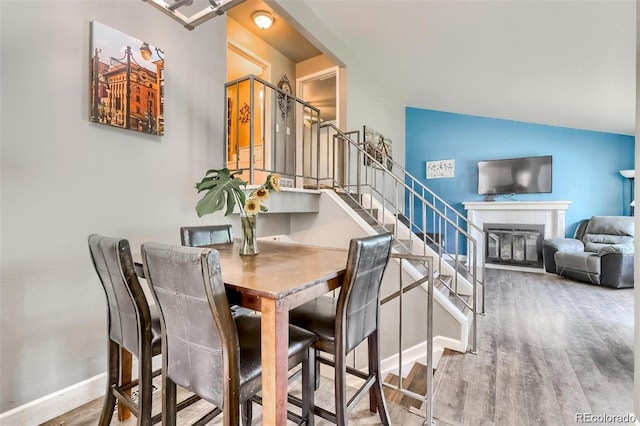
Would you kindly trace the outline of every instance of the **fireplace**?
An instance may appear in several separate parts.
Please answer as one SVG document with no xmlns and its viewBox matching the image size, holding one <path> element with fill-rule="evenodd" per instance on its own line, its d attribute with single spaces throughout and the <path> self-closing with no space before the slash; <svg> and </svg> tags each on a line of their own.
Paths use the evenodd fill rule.
<svg viewBox="0 0 640 426">
<path fill-rule="evenodd" d="M 502 224 L 484 223 L 485 243 L 485 263 L 489 263 L 516 266 L 522 266 L 536 268 L 543 268 L 542 249 L 542 245 L 544 237 L 544 225 L 524 224 Z"/>
</svg>

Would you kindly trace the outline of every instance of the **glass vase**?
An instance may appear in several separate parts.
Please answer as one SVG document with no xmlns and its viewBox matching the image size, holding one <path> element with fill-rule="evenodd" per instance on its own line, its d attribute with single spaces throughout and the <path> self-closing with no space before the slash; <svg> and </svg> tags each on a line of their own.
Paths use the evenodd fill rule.
<svg viewBox="0 0 640 426">
<path fill-rule="evenodd" d="M 254 255 L 258 255 L 258 250 L 256 234 L 256 223 L 257 215 L 249 215 L 241 214 L 240 217 L 242 226 L 243 234 L 242 245 L 240 251 L 240 255 L 246 255 L 244 256 Z"/>
</svg>

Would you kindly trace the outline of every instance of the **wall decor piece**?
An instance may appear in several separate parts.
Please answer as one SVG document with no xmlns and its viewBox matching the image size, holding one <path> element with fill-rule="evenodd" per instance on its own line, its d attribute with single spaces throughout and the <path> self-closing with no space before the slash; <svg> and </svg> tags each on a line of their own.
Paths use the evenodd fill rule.
<svg viewBox="0 0 640 426">
<path fill-rule="evenodd" d="M 455 176 L 455 162 L 452 158 L 448 160 L 432 161 L 426 161 L 426 175 L 427 179 L 442 178 L 449 178 Z"/>
<path fill-rule="evenodd" d="M 156 135 L 164 135 L 164 68 L 165 62 L 163 50 L 96 21 L 91 21 L 91 32 L 90 121 L 98 123 Z"/>
<path fill-rule="evenodd" d="M 278 104 L 281 111 L 282 116 L 283 120 L 291 111 L 293 103 L 293 100 L 289 97 L 281 93 L 278 93 Z M 277 85 L 278 88 L 287 94 L 291 94 L 292 90 L 289 79 L 285 73 L 280 80 Z"/>
<path fill-rule="evenodd" d="M 379 163 L 389 170 L 392 170 L 393 163 L 392 160 L 392 141 L 375 130 L 370 127 L 364 126 L 363 132 L 364 136 L 364 146 L 366 151 L 371 157 L 365 156 L 364 163 L 366 166 L 379 167 L 376 163 L 372 162 L 371 156 Z"/>
<path fill-rule="evenodd" d="M 240 119 L 240 123 L 245 124 L 249 122 L 250 120 L 250 109 L 249 105 L 245 102 L 242 106 L 239 113 Z"/>
</svg>

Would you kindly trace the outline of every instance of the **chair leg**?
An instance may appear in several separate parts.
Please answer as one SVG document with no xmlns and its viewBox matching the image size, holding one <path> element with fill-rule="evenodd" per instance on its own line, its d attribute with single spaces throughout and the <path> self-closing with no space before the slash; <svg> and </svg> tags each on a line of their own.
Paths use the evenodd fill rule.
<svg viewBox="0 0 640 426">
<path fill-rule="evenodd" d="M 390 425 L 390 419 L 388 414 L 388 410 L 384 396 L 381 378 L 380 377 L 380 355 L 378 342 L 379 342 L 378 330 L 375 330 L 368 338 L 368 356 L 369 374 L 371 375 L 375 374 L 376 379 L 370 390 L 370 405 L 375 405 L 379 414 L 382 424 L 386 426 Z"/>
<path fill-rule="evenodd" d="M 116 401 L 116 399 L 113 393 L 113 387 L 118 385 L 119 377 L 120 349 L 119 345 L 114 342 L 110 339 L 108 339 L 108 355 L 107 378 L 107 383 L 106 390 L 99 422 L 99 426 L 108 426 L 112 419 Z"/>
<path fill-rule="evenodd" d="M 317 392 L 320 386 L 320 376 L 321 378 L 320 370 L 319 351 L 316 349 L 314 349 L 315 369 L 315 374 L 314 372 L 315 379 L 315 383 L 314 388 Z"/>
<path fill-rule="evenodd" d="M 139 350 L 140 356 L 138 360 L 138 388 L 139 392 L 138 399 L 138 420 L 137 424 L 140 426 L 151 426 L 152 410 L 152 357 L 151 344 L 143 347 Z"/>
<path fill-rule="evenodd" d="M 162 407 L 162 422 L 163 426 L 175 426 L 177 418 L 177 393 L 176 384 L 163 373 L 163 388 L 162 392 L 163 396 Z"/>
<path fill-rule="evenodd" d="M 302 417 L 306 419 L 306 424 L 309 426 L 313 426 L 315 421 L 314 416 L 314 399 L 315 385 L 318 383 L 315 377 L 320 372 L 316 368 L 317 365 L 316 360 L 316 351 L 312 348 L 308 348 L 308 357 L 303 361 L 302 366 Z"/>
<path fill-rule="evenodd" d="M 347 411 L 346 388 L 346 358 L 343 352 L 338 348 L 336 348 L 335 363 L 335 408 L 336 424 L 339 426 L 343 426 L 347 424 Z"/>
<path fill-rule="evenodd" d="M 252 403 L 251 399 L 250 399 L 241 404 L 241 408 L 242 414 L 241 412 L 243 426 L 250 426 L 252 422 L 252 412 L 253 414 L 252 406 L 253 408 Z"/>
</svg>

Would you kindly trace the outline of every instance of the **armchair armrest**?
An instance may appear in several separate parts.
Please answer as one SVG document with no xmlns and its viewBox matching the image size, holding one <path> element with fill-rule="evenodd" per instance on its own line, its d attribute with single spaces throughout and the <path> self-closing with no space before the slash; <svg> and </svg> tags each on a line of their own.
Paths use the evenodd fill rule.
<svg viewBox="0 0 640 426">
<path fill-rule="evenodd" d="M 577 239 L 565 238 L 553 238 L 549 239 L 545 239 L 543 245 L 543 259 L 546 272 L 552 273 L 556 273 L 556 265 L 554 257 L 556 252 L 580 252 L 584 251 L 584 246 L 583 242 Z"/>
<path fill-rule="evenodd" d="M 569 238 L 553 238 L 544 240 L 544 245 L 554 248 L 557 253 L 557 251 L 566 252 L 580 252 L 584 251 L 584 244 L 581 240 Z"/>
<path fill-rule="evenodd" d="M 597 253 L 598 256 L 603 256 L 608 254 L 612 254 L 633 255 L 634 253 L 634 247 L 629 244 L 613 244 L 604 247 L 600 249 Z"/>
<path fill-rule="evenodd" d="M 608 287 L 619 288 L 632 287 L 634 283 L 634 254 L 633 245 L 629 244 L 614 244 L 602 248 L 595 254 L 601 258 L 601 284 Z"/>
</svg>

